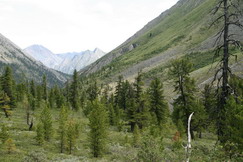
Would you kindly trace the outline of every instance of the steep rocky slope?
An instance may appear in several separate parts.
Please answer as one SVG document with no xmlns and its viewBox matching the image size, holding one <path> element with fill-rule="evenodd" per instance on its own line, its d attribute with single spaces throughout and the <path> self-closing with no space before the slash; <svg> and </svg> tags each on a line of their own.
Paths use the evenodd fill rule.
<svg viewBox="0 0 243 162">
<path fill-rule="evenodd" d="M 213 53 L 212 51 L 214 47 L 215 35 L 221 26 L 220 23 L 210 28 L 209 27 L 215 18 L 211 12 L 216 3 L 216 0 L 181 0 L 170 9 L 162 13 L 161 15 L 150 22 L 143 28 L 118 47 L 94 63 L 80 71 L 80 75 L 84 77 L 92 75 L 91 76 L 108 83 L 110 83 L 117 79 L 118 75 L 123 75 L 127 79 L 131 80 L 136 76 L 138 71 L 142 70 L 146 79 L 148 80 L 156 76 L 164 78 L 169 62 L 173 59 L 181 57 L 186 57 L 195 64 L 195 71 L 212 63 L 213 57 Z M 241 30 L 234 28 L 230 28 L 231 32 L 237 33 L 237 39 L 243 41 L 243 33 Z M 243 16 L 241 19 L 243 23 Z"/>
<path fill-rule="evenodd" d="M 25 53 L 17 46 L 5 37 L 4 36 L 0 34 L 0 72 L 1 74 L 4 70 L 5 66 L 9 66 L 13 69 L 14 75 L 17 80 L 27 79 L 30 80 L 32 79 L 36 81 L 36 82 L 40 82 L 42 80 L 42 76 L 45 74 L 47 77 L 48 85 L 51 86 L 55 84 L 62 85 L 66 82 L 69 77 L 67 75 L 48 68 L 41 63 L 35 60 L 27 54 Z"/>
</svg>

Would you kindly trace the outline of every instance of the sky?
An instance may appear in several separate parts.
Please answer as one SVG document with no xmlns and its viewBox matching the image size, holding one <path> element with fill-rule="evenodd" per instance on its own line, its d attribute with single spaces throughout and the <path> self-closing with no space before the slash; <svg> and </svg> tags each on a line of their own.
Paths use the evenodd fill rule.
<svg viewBox="0 0 243 162">
<path fill-rule="evenodd" d="M 23 49 L 33 44 L 39 44 L 44 46 L 49 49 L 54 53 L 77 52 L 83 51 L 88 49 L 92 50 L 97 47 L 106 52 L 110 51 L 118 46 L 138 31 L 150 21 L 160 15 L 164 11 L 174 5 L 179 0 L 0 0 L 0 33 L 2 34 Z"/>
</svg>

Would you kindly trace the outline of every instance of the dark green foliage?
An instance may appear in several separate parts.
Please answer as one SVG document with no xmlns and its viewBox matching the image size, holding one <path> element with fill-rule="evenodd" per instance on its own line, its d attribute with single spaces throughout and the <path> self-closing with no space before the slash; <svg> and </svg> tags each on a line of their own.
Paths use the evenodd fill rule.
<svg viewBox="0 0 243 162">
<path fill-rule="evenodd" d="M 42 80 L 42 98 L 45 100 L 47 100 L 48 96 L 47 89 L 47 82 L 46 75 L 43 75 Z"/>
<path fill-rule="evenodd" d="M 14 90 L 15 86 L 14 88 L 14 82 L 12 73 L 12 69 L 8 66 L 7 66 L 4 73 L 2 77 L 2 89 L 7 95 L 8 97 L 9 95 L 10 100 L 10 104 L 11 108 L 15 108 L 16 106 L 16 98 Z"/>
<path fill-rule="evenodd" d="M 195 84 L 195 80 L 190 78 L 189 75 L 192 69 L 192 64 L 186 60 L 182 59 L 177 59 L 179 60 L 174 60 L 171 65 L 171 67 L 169 71 L 169 76 L 174 82 L 175 92 L 177 92 L 179 96 L 175 99 L 173 104 L 174 108 L 173 114 L 172 114 L 174 122 L 176 123 L 177 127 L 179 127 L 179 121 L 182 121 L 184 129 L 185 128 L 187 128 L 187 121 L 189 117 L 189 116 L 193 111 L 195 114 L 195 116 L 192 121 L 191 134 L 193 139 L 194 137 L 193 131 L 197 129 L 200 131 L 204 125 L 206 121 L 206 112 L 200 101 L 199 102 L 196 98 L 196 92 L 197 92 Z"/>
<path fill-rule="evenodd" d="M 150 107 L 150 112 L 151 112 L 153 117 L 155 117 L 158 125 L 161 126 L 161 124 L 165 124 L 169 114 L 168 104 L 165 100 L 163 94 L 163 86 L 162 84 L 158 78 L 155 78 L 151 83 L 149 89 Z"/>
<path fill-rule="evenodd" d="M 52 88 L 49 93 L 48 100 L 50 107 L 50 108 L 54 108 L 56 106 L 55 103 L 55 95 L 54 88 Z"/>
<path fill-rule="evenodd" d="M 208 125 L 215 122 L 215 117 L 217 114 L 216 115 L 217 110 L 216 109 L 217 103 L 217 99 L 216 99 L 217 97 L 215 91 L 211 86 L 207 85 L 205 85 L 203 93 L 203 104 L 208 115 L 208 122 L 207 120 Z"/>
<path fill-rule="evenodd" d="M 35 84 L 33 80 L 31 80 L 30 87 L 30 93 L 34 99 L 35 97 L 36 99 L 36 88 Z"/>
<path fill-rule="evenodd" d="M 87 95 L 87 99 L 92 102 L 98 98 L 99 93 L 99 89 L 96 81 L 94 81 L 91 83 L 90 84 L 88 88 L 86 93 Z"/>
<path fill-rule="evenodd" d="M 60 87 L 59 89 L 56 85 L 54 88 L 54 93 L 53 91 L 54 95 L 54 98 L 56 107 L 60 109 L 65 103 L 65 99 L 63 95 L 60 91 Z"/>
<path fill-rule="evenodd" d="M 78 90 L 79 86 L 78 75 L 76 69 L 73 74 L 73 78 L 70 89 L 70 94 L 71 94 L 70 96 L 70 100 L 72 108 L 77 111 L 79 108 L 79 92 Z"/>
<path fill-rule="evenodd" d="M 136 102 L 139 103 L 141 99 L 143 92 L 143 88 L 144 82 L 142 80 L 142 74 L 143 73 L 139 72 L 137 77 L 135 78 L 134 89 Z"/>
<path fill-rule="evenodd" d="M 42 98 L 42 88 L 39 84 L 36 88 L 36 98 L 37 102 L 37 106 L 39 109 L 41 104 Z"/>
<path fill-rule="evenodd" d="M 24 97 L 23 99 L 24 96 L 27 92 L 27 87 L 25 83 L 19 83 L 18 85 L 17 83 L 16 90 L 16 98 L 18 102 L 19 102 L 23 101 Z"/>
<path fill-rule="evenodd" d="M 89 116 L 90 125 L 89 123 L 90 128 L 89 139 L 90 143 L 90 147 L 92 151 L 93 156 L 96 157 L 100 157 L 105 152 L 106 148 L 107 132 L 108 122 L 108 118 L 107 113 L 104 107 L 98 100 L 94 100 L 92 110 Z"/>
<path fill-rule="evenodd" d="M 224 122 L 225 126 L 223 129 L 224 135 L 221 140 L 226 142 L 223 143 L 225 149 L 227 154 L 231 157 L 230 158 L 234 155 L 239 156 L 243 151 L 243 142 L 242 144 L 243 138 L 243 113 L 243 100 L 237 101 L 232 97 L 230 98 L 229 98 L 225 107 L 226 111 L 225 113 L 226 115 L 226 120 L 222 122 Z"/>
</svg>

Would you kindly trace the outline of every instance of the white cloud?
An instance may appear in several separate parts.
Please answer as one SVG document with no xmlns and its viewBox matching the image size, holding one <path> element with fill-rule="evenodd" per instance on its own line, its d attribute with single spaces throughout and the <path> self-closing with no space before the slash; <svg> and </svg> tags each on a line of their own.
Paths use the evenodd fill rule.
<svg viewBox="0 0 243 162">
<path fill-rule="evenodd" d="M 54 52 L 58 53 L 70 51 L 79 51 L 87 49 L 91 49 L 98 47 L 107 52 L 111 50 L 120 44 L 144 26 L 149 21 L 158 16 L 161 12 L 177 2 L 177 0 L 124 0 L 120 1 L 116 0 L 0 0 L 0 32 L 10 39 L 18 45 L 23 48 L 35 43 L 44 45 L 45 46 Z"/>
</svg>

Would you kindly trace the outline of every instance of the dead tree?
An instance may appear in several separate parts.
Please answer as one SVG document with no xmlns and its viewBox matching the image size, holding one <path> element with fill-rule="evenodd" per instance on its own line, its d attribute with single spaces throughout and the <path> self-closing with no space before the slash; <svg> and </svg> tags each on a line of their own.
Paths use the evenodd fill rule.
<svg viewBox="0 0 243 162">
<path fill-rule="evenodd" d="M 192 116 L 193 116 L 194 112 L 192 113 L 191 113 L 188 119 L 188 126 L 187 130 L 188 136 L 188 142 L 186 146 L 183 148 L 185 148 L 186 156 L 186 162 L 189 162 L 191 153 L 191 128 L 190 128 Z"/>
<path fill-rule="evenodd" d="M 216 57 L 221 56 L 221 59 L 218 65 L 219 65 L 218 69 L 215 74 L 214 78 L 213 83 L 217 80 L 217 90 L 219 98 L 218 102 L 217 115 L 218 113 L 217 122 L 217 132 L 219 139 L 224 135 L 223 129 L 224 125 L 222 121 L 225 120 L 224 109 L 226 102 L 230 95 L 229 78 L 231 74 L 231 70 L 229 66 L 229 59 L 231 56 L 235 56 L 237 60 L 237 56 L 234 55 L 230 53 L 230 47 L 233 46 L 242 50 L 242 45 L 240 41 L 236 39 L 236 34 L 232 33 L 229 29 L 234 26 L 238 27 L 242 29 L 243 29 L 243 25 L 240 22 L 240 16 L 242 16 L 242 12 L 240 8 L 240 4 L 239 0 L 219 0 L 219 1 L 216 6 L 213 10 L 213 14 L 216 15 L 216 13 L 220 13 L 219 15 L 214 21 L 211 25 L 212 26 L 220 22 L 224 22 L 220 30 L 216 35 L 216 39 L 215 44 L 216 48 L 215 51 L 215 55 Z"/>
</svg>

